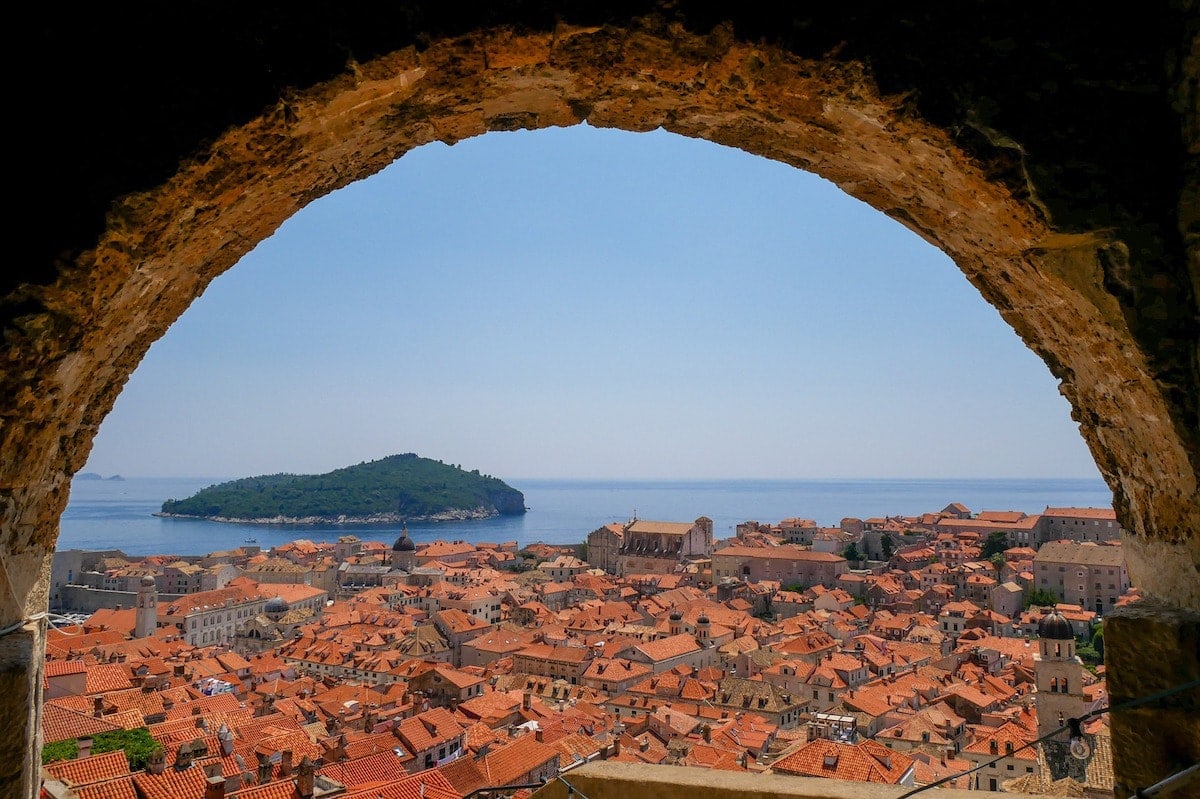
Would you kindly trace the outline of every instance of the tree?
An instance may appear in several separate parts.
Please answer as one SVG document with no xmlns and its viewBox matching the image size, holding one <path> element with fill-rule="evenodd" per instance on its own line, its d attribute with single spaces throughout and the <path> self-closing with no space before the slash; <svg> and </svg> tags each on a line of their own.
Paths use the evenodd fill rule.
<svg viewBox="0 0 1200 799">
<path fill-rule="evenodd" d="M 891 534 L 886 531 L 881 538 L 881 547 L 883 554 L 885 560 L 890 560 L 894 550 L 894 543 Z"/>
<path fill-rule="evenodd" d="M 1001 553 L 995 553 L 988 559 L 999 573 L 1002 570 L 1006 563 L 1005 556 Z"/>
<path fill-rule="evenodd" d="M 855 562 L 863 560 L 862 554 L 858 548 L 856 543 L 850 542 L 844 549 L 842 555 L 847 561 Z"/>
<path fill-rule="evenodd" d="M 129 730 L 117 730 L 98 733 L 93 738 L 92 754 L 99 754 L 120 750 L 124 752 L 132 770 L 136 771 L 144 769 L 152 756 L 162 750 L 161 744 L 152 737 L 146 727 Z M 77 739 L 71 738 L 44 746 L 41 755 L 43 764 L 60 760 L 73 759 L 78 756 Z"/>
<path fill-rule="evenodd" d="M 1002 554 L 1009 548 L 1006 534 L 1002 531 L 994 531 L 989 534 L 982 547 L 981 555 L 981 559 L 987 559 L 996 554 Z"/>
<path fill-rule="evenodd" d="M 1092 648 L 1097 652 L 1101 662 L 1103 662 L 1104 652 L 1104 636 L 1103 627 L 1101 626 L 1096 629 L 1093 635 L 1091 642 Z"/>
<path fill-rule="evenodd" d="M 1025 608 L 1034 607 L 1052 607 L 1056 605 L 1059 600 L 1057 596 L 1051 592 L 1044 589 L 1035 588 L 1031 590 L 1026 599 Z"/>
</svg>

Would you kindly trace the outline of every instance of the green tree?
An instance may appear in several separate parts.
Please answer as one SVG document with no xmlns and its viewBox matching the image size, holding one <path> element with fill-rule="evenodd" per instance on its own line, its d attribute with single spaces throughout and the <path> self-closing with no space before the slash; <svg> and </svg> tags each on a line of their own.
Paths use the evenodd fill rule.
<svg viewBox="0 0 1200 799">
<path fill-rule="evenodd" d="M 850 542 L 844 549 L 842 555 L 847 561 L 855 562 L 863 560 L 862 554 L 858 548 L 856 543 Z"/>
<path fill-rule="evenodd" d="M 1034 607 L 1053 607 L 1059 602 L 1059 598 L 1053 593 L 1044 589 L 1035 588 L 1031 590 L 1026 599 L 1025 608 Z"/>
<path fill-rule="evenodd" d="M 152 738 L 146 727 L 129 730 L 117 730 L 98 733 L 93 737 L 92 754 L 99 754 L 120 750 L 124 752 L 132 771 L 144 770 L 153 753 L 162 749 L 161 745 Z M 78 756 L 77 739 L 68 739 L 64 741 L 54 742 L 43 747 L 41 757 L 43 764 L 60 760 L 73 759 Z"/>
<path fill-rule="evenodd" d="M 890 560 L 894 551 L 894 543 L 891 535 L 889 532 L 885 532 L 881 538 L 881 547 L 883 554 L 885 560 Z"/>
<path fill-rule="evenodd" d="M 1005 556 L 1001 553 L 995 553 L 988 559 L 993 565 L 998 572 L 1002 570 L 1006 562 Z"/>
<path fill-rule="evenodd" d="M 588 549 L 588 545 L 586 541 L 575 544 L 575 556 L 582 561 L 587 561 Z"/>
<path fill-rule="evenodd" d="M 994 555 L 998 554 L 1002 554 L 1009 548 L 1006 534 L 1002 531 L 994 531 L 989 534 L 982 547 L 981 556 L 982 559 L 988 559 Z"/>
</svg>

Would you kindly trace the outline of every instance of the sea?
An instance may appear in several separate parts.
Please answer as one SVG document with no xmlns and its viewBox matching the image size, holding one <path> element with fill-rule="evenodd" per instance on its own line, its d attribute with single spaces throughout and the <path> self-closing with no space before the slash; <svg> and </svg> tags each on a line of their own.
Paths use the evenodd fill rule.
<svg viewBox="0 0 1200 799">
<path fill-rule="evenodd" d="M 713 519 L 715 539 L 733 537 L 736 525 L 749 520 L 771 525 L 785 518 L 814 519 L 819 526 L 837 526 L 844 517 L 865 518 L 935 512 L 952 503 L 961 503 L 973 512 L 1014 510 L 1034 514 L 1048 507 L 1112 507 L 1112 492 L 1101 479 L 979 479 L 639 480 L 505 479 L 506 483 L 523 492 L 528 510 L 524 515 L 475 520 L 408 524 L 409 535 L 418 544 L 439 539 L 452 541 L 574 544 L 585 540 L 588 533 L 608 523 L 642 520 L 689 522 L 703 516 Z M 67 508 L 61 518 L 57 549 L 120 550 L 129 555 L 201 555 L 254 543 L 264 549 L 299 539 L 329 543 L 344 535 L 391 544 L 400 534 L 399 525 L 257 525 L 155 517 L 166 499 L 182 499 L 229 478 L 126 477 L 121 479 L 74 479 Z"/>
</svg>

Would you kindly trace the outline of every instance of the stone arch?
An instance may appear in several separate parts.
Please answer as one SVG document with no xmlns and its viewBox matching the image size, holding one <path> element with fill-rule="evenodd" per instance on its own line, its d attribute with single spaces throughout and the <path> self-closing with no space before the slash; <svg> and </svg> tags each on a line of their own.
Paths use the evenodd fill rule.
<svg viewBox="0 0 1200 799">
<path fill-rule="evenodd" d="M 1042 19 L 1035 37 L 1018 11 L 974 21 L 937 19 L 915 2 L 868 21 L 843 11 L 813 11 L 808 17 L 710 3 L 632 3 L 615 11 L 579 4 L 558 17 L 505 2 L 469 12 L 454 4 L 403 3 L 386 12 L 264 11 L 264 16 L 137 19 L 115 10 L 39 26 L 59 57 L 50 70 L 89 84 L 75 110 L 61 98 L 30 98 L 41 135 L 33 146 L 47 170 L 28 197 L 34 212 L 53 209 L 54 224 L 34 242 L 26 264 L 0 286 L 6 370 L 0 381 L 0 518 L 4 518 L 0 627 L 32 620 L 5 641 L 25 670 L 3 711 L 25 735 L 13 737 L 2 759 L 18 759 L 28 795 L 37 715 L 16 712 L 36 705 L 41 637 L 35 616 L 45 608 L 48 564 L 72 474 L 84 465 L 96 430 L 142 356 L 208 284 L 309 201 L 374 173 L 419 144 L 456 141 L 491 131 L 587 123 L 634 131 L 658 128 L 729 145 L 813 172 L 911 228 L 947 254 L 1057 377 L 1127 527 L 1133 581 L 1149 595 L 1186 608 L 1200 608 L 1197 389 L 1196 155 L 1194 25 L 1180 7 L 1161 8 L 1153 26 L 1091 9 L 1087 20 Z M 144 65 L 146 94 L 125 74 L 148 49 L 160 59 Z M 1130 152 L 1143 156 L 1135 175 L 1125 163 Z"/>
</svg>

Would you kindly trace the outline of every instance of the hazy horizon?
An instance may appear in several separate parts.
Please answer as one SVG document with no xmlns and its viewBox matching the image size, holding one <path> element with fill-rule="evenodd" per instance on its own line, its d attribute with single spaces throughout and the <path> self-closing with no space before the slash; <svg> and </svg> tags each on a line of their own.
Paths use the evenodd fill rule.
<svg viewBox="0 0 1200 799">
<path fill-rule="evenodd" d="M 409 153 L 378 175 L 314 201 L 213 284 L 148 353 L 101 426 L 84 472 L 131 477 L 252 476 L 284 472 L 316 474 L 406 451 L 505 479 L 637 480 L 1100 479 L 1054 377 L 946 257 L 909 230 L 812 175 L 735 150 L 658 131 L 643 134 L 579 127 L 491 134 L 450 146 L 434 143 Z"/>
</svg>

